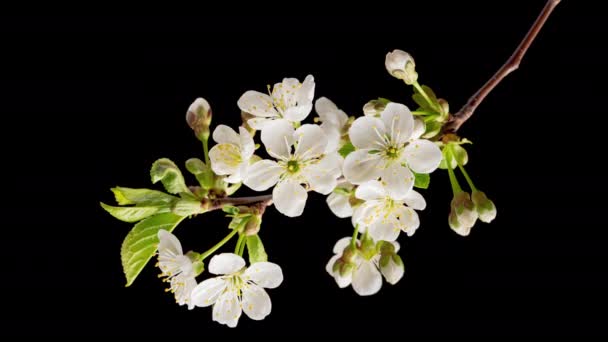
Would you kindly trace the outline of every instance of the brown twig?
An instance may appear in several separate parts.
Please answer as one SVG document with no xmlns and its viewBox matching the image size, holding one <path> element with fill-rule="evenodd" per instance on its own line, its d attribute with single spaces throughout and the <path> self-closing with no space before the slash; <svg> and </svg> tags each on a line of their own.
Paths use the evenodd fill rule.
<svg viewBox="0 0 608 342">
<path fill-rule="evenodd" d="M 522 41 L 508 60 L 469 100 L 457 113 L 453 115 L 448 123 L 444 127 L 444 133 L 456 132 L 461 125 L 469 119 L 479 105 L 490 92 L 509 74 L 518 68 L 522 59 L 530 46 L 540 31 L 555 7 L 559 4 L 560 0 L 548 0 L 538 17 Z"/>
<path fill-rule="evenodd" d="M 231 198 L 229 197 L 212 200 L 207 210 L 208 211 L 216 210 L 221 208 L 226 205 L 233 205 L 237 206 L 240 205 L 244 205 L 258 203 L 262 204 L 264 208 L 272 203 L 272 197 L 271 193 L 266 195 L 255 196 L 247 197 L 239 197 Z"/>
</svg>

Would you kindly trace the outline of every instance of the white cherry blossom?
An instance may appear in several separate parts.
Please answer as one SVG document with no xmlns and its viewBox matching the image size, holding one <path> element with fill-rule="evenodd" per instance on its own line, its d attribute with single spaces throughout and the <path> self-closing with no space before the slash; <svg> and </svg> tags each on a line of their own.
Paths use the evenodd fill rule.
<svg viewBox="0 0 608 342">
<path fill-rule="evenodd" d="M 349 130 L 349 136 L 352 143 L 357 149 L 346 157 L 343 168 L 344 174 L 347 180 L 354 184 L 359 184 L 380 178 L 387 184 L 391 197 L 395 199 L 403 199 L 413 187 L 414 181 L 414 176 L 410 169 L 418 173 L 430 173 L 438 167 L 442 157 L 442 153 L 436 144 L 428 140 L 418 138 L 425 132 L 422 122 L 415 120 L 406 105 L 395 103 L 389 103 L 383 111 L 380 118 L 369 116 L 360 117 L 352 125 Z"/>
<path fill-rule="evenodd" d="M 170 286 L 169 290 L 174 293 L 176 301 L 179 305 L 187 304 L 189 309 L 193 309 L 194 306 L 191 300 L 191 293 L 197 284 L 195 277 L 192 260 L 185 255 L 184 256 L 181 244 L 175 235 L 165 230 L 161 229 L 157 234 L 159 240 L 158 251 L 158 266 L 162 272 L 160 277 L 166 277 L 165 281 L 169 282 Z"/>
<path fill-rule="evenodd" d="M 420 224 L 418 216 L 414 209 L 418 210 L 422 210 L 426 207 L 426 203 L 424 199 L 419 193 L 412 189 L 402 198 L 398 199 L 392 197 L 388 186 L 379 181 L 374 180 L 365 183 L 359 186 L 355 192 L 356 197 L 365 201 L 355 209 L 352 218 L 352 222 L 354 226 L 359 225 L 360 232 L 368 231 L 371 237 L 375 240 L 395 241 L 401 231 L 406 232 L 408 236 L 412 236 Z"/>
<path fill-rule="evenodd" d="M 306 185 L 311 190 L 324 194 L 328 194 L 336 187 L 337 179 L 341 175 L 340 164 L 340 156 L 336 153 L 324 154 L 327 143 L 327 139 L 323 131 L 318 125 L 306 124 L 295 130 L 291 124 L 284 120 L 276 120 L 266 125 L 267 129 L 262 131 L 261 138 L 268 153 L 279 161 L 269 160 L 262 160 L 250 165 L 244 184 L 256 191 L 263 191 L 277 184 L 273 191 L 273 202 L 278 211 L 289 217 L 301 216 L 307 199 L 307 190 L 302 184 Z"/>
<path fill-rule="evenodd" d="M 403 277 L 403 265 L 394 267 L 380 267 L 380 253 L 378 252 L 365 256 L 360 253 L 354 258 L 353 262 L 355 266 L 352 272 L 343 276 L 338 271 L 334 271 L 334 263 L 341 258 L 343 251 L 352 241 L 352 237 L 346 237 L 339 240 L 335 245 L 333 249 L 334 255 L 329 261 L 326 266 L 326 271 L 333 277 L 340 288 L 344 288 L 352 285 L 354 291 L 361 296 L 368 296 L 376 293 L 382 288 L 382 275 L 391 284 L 395 284 Z M 399 251 L 400 246 L 398 242 L 391 242 L 395 248 L 395 253 Z"/>
<path fill-rule="evenodd" d="M 318 98 L 315 103 L 315 110 L 319 116 L 319 120 L 322 122 L 320 126 L 323 130 L 328 140 L 326 148 L 326 153 L 336 152 L 339 148 L 341 144 L 343 136 L 347 134 L 347 130 L 349 118 L 345 112 L 341 110 L 330 100 L 324 97 Z"/>
<path fill-rule="evenodd" d="M 295 78 L 286 78 L 280 83 L 275 84 L 270 95 L 251 90 L 244 93 L 237 103 L 241 110 L 256 117 L 247 121 L 248 125 L 254 129 L 263 130 L 269 122 L 276 120 L 284 120 L 293 123 L 298 123 L 305 119 L 311 111 L 313 107 L 312 101 L 314 96 L 315 83 L 313 75 L 308 75 L 302 84 Z"/>
<path fill-rule="evenodd" d="M 253 138 L 249 132 L 244 127 L 239 127 L 239 133 L 237 133 L 231 128 L 225 125 L 218 125 L 213 133 L 213 138 L 217 145 L 213 146 L 209 152 L 209 157 L 211 161 L 211 169 L 218 175 L 229 175 L 224 180 L 229 183 L 240 183 L 246 175 L 250 160 L 255 150 L 255 146 Z"/>
<path fill-rule="evenodd" d="M 243 311 L 250 319 L 263 320 L 271 311 L 271 301 L 264 288 L 272 289 L 278 287 L 283 281 L 282 269 L 276 264 L 269 262 L 261 262 L 255 263 L 246 268 L 244 259 L 236 254 L 228 253 L 222 253 L 213 257 L 209 264 L 209 272 L 220 276 L 205 280 L 196 286 L 191 294 L 194 305 L 201 307 L 213 305 L 212 320 L 235 328 Z"/>
</svg>

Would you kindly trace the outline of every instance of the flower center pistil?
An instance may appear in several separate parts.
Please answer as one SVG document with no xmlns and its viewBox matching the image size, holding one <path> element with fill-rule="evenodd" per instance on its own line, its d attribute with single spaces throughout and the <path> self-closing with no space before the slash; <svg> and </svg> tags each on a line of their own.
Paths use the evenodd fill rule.
<svg viewBox="0 0 608 342">
<path fill-rule="evenodd" d="M 297 160 L 291 160 L 287 162 L 287 171 L 290 173 L 296 173 L 299 171 L 300 167 Z"/>
</svg>

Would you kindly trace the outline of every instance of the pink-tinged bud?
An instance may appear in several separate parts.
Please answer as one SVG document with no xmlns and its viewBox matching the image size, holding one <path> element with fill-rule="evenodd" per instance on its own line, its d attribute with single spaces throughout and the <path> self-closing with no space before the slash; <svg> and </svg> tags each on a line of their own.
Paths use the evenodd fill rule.
<svg viewBox="0 0 608 342">
<path fill-rule="evenodd" d="M 205 99 L 201 98 L 197 98 L 190 106 L 187 111 L 186 120 L 188 124 L 195 133 L 196 137 L 200 140 L 208 140 L 210 133 L 210 126 L 212 118 L 212 112 L 209 103 Z"/>
</svg>

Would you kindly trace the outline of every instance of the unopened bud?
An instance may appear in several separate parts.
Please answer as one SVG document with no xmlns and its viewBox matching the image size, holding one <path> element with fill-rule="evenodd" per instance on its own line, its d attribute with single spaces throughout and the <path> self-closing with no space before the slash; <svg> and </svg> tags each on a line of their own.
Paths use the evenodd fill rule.
<svg viewBox="0 0 608 342">
<path fill-rule="evenodd" d="M 471 229 L 474 225 L 478 217 L 477 211 L 475 210 L 475 206 L 470 197 L 469 193 L 465 192 L 461 192 L 455 195 L 451 203 L 451 211 L 448 220 L 450 226 L 458 235 L 465 236 L 469 235 Z"/>
<path fill-rule="evenodd" d="M 392 76 L 403 80 L 407 84 L 411 85 L 417 82 L 418 75 L 415 69 L 415 62 L 411 55 L 401 50 L 396 49 L 394 51 L 387 53 L 385 60 L 385 66 L 387 70 Z"/>
<path fill-rule="evenodd" d="M 357 248 L 351 245 L 348 245 L 348 246 L 344 248 L 341 259 L 345 261 L 346 262 L 350 262 L 354 261 L 358 253 L 358 252 Z"/>
<path fill-rule="evenodd" d="M 246 236 L 250 236 L 255 235 L 259 232 L 262 220 L 261 219 L 260 215 L 252 215 L 248 221 L 244 229 L 244 232 Z"/>
<path fill-rule="evenodd" d="M 473 191 L 472 196 L 472 201 L 474 204 L 478 214 L 479 218 L 482 222 L 489 223 L 496 217 L 497 211 L 496 207 L 492 201 L 488 199 L 485 193 L 480 191 Z"/>
<path fill-rule="evenodd" d="M 205 99 L 201 98 L 197 98 L 190 106 L 187 111 L 186 120 L 191 129 L 194 131 L 197 138 L 202 141 L 208 139 L 210 134 L 210 126 L 212 118 L 212 112 L 209 103 Z"/>
<path fill-rule="evenodd" d="M 384 255 L 389 256 L 395 253 L 395 247 L 392 242 L 384 241 L 380 241 L 377 243 L 377 247 L 381 254 L 381 255 L 386 256 Z"/>
<path fill-rule="evenodd" d="M 397 283 L 404 275 L 404 265 L 399 255 L 394 254 L 391 256 L 385 256 L 381 257 L 380 262 L 380 270 L 382 274 L 385 278 L 387 282 L 393 285 Z"/>
<path fill-rule="evenodd" d="M 386 106 L 386 102 L 379 100 L 372 100 L 368 102 L 363 106 L 363 111 L 366 116 L 379 116 Z"/>
</svg>

